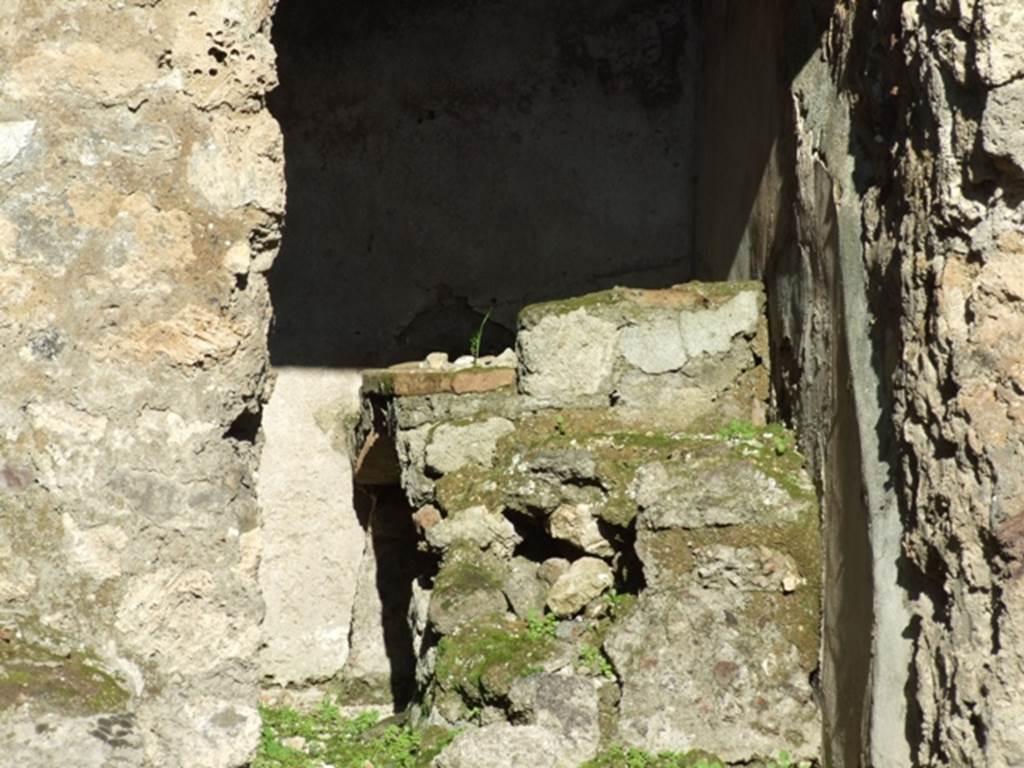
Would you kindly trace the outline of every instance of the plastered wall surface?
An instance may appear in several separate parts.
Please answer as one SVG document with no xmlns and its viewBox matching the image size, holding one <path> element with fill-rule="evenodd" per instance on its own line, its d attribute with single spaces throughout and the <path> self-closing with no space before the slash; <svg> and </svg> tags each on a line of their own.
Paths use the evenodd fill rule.
<svg viewBox="0 0 1024 768">
<path fill-rule="evenodd" d="M 263 104 L 276 79 L 268 26 L 274 4 L 268 0 L 141 0 L 126 2 L 5 0 L 0 9 L 0 315 L 0 620 L 5 640 L 5 669 L 25 672 L 0 698 L 0 764 L 55 765 L 75 754 L 78 765 L 225 766 L 247 761 L 258 737 L 256 653 L 263 607 L 256 580 L 261 535 L 254 490 L 259 402 L 267 393 L 269 299 L 264 273 L 273 260 L 285 203 L 281 133 Z M 52 657 L 69 669 L 82 658 L 110 677 L 94 694 L 48 698 L 32 688 Z"/>
</svg>

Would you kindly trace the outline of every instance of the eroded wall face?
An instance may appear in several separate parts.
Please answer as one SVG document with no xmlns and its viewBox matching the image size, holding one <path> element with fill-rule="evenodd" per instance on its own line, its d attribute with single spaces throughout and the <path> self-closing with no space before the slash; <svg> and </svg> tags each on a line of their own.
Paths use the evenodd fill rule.
<svg viewBox="0 0 1024 768">
<path fill-rule="evenodd" d="M 884 141 L 864 141 L 865 171 L 871 171 L 863 208 L 869 287 L 894 299 L 899 318 L 893 346 L 897 349 L 893 424 L 899 459 L 895 475 L 904 522 L 905 579 L 913 606 L 913 659 L 908 688 L 917 762 L 936 764 L 1011 766 L 1024 762 L 1024 710 L 1020 707 L 1024 680 L 1024 589 L 1020 577 L 1024 436 L 1021 342 L 1024 337 L 1024 290 L 1021 283 L 1024 236 L 1024 6 L 1010 0 L 979 0 L 975 2 L 914 4 L 900 9 L 862 4 L 836 31 L 849 55 L 849 78 L 864 102 L 855 119 Z M 878 39 L 872 10 L 892 39 L 891 48 L 878 50 L 866 38 Z M 899 296 L 883 290 L 895 282 Z"/>
<path fill-rule="evenodd" d="M 731 189 L 750 190 L 749 216 L 736 215 L 742 236 L 725 237 L 698 217 L 698 240 L 718 248 L 705 262 L 764 276 L 768 287 L 780 410 L 795 420 L 824 492 L 826 575 L 823 674 L 827 761 L 833 765 L 1014 765 L 1022 762 L 1019 555 L 1020 461 L 1024 448 L 1019 361 L 1024 315 L 1018 288 L 1024 231 L 1024 94 L 1018 86 L 1023 72 L 1024 9 L 1010 1 L 889 3 L 846 1 L 835 6 L 774 4 L 787 21 L 810 11 L 821 33 L 812 55 L 774 86 L 787 106 L 758 186 L 734 180 Z M 792 27 L 786 24 L 776 40 L 789 51 Z M 792 213 L 789 223 L 772 220 L 780 203 Z M 870 659 L 858 654 L 864 647 L 870 625 Z"/>
<path fill-rule="evenodd" d="M 214 766 L 244 763 L 258 736 L 255 663 L 262 606 L 255 580 L 260 533 L 253 491 L 259 404 L 266 391 L 269 300 L 263 273 L 273 260 L 284 203 L 281 133 L 262 103 L 275 78 L 269 29 L 272 0 L 179 0 L 122 2 L 7 0 L 0 7 L 0 356 L 0 623 L 8 652 L 86 651 L 126 695 L 96 696 L 93 707 L 56 719 L 60 705 L 35 692 L 30 678 L 23 695 L 0 696 L 0 739 L 5 765 L 58 764 L 75 754 L 81 765 L 106 764 L 114 749 L 124 764 Z M 98 728 L 95 716 L 113 708 L 134 715 Z"/>
</svg>

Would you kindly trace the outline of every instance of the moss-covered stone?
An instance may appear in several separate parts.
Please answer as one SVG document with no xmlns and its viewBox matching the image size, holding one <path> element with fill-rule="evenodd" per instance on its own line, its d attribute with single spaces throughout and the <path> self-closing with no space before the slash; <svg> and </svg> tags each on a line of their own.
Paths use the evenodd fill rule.
<svg viewBox="0 0 1024 768">
<path fill-rule="evenodd" d="M 123 710 L 131 696 L 112 675 L 102 669 L 96 659 L 83 652 L 59 654 L 39 644 L 14 639 L 11 633 L 5 630 L 0 635 L 0 711 L 28 704 L 42 711 L 71 715 L 85 715 Z"/>
<path fill-rule="evenodd" d="M 443 690 L 458 692 L 469 707 L 503 701 L 516 679 L 541 670 L 542 664 L 554 654 L 558 642 L 548 633 L 532 630 L 526 621 L 516 620 L 492 619 L 477 622 L 461 628 L 453 634 L 442 639 L 437 650 L 435 677 L 437 685 Z"/>
<path fill-rule="evenodd" d="M 502 588 L 508 574 L 508 563 L 489 553 L 481 552 L 471 546 L 459 545 L 448 551 L 435 578 L 428 614 L 431 623 L 436 631 L 441 635 L 451 634 L 461 627 L 481 619 L 503 615 L 508 605 Z"/>
<path fill-rule="evenodd" d="M 635 317 L 645 309 L 705 309 L 719 306 L 743 291 L 763 291 L 763 286 L 757 281 L 693 282 L 658 290 L 619 287 L 574 297 L 529 305 L 520 311 L 518 323 L 520 328 L 533 326 L 544 316 L 565 314 L 580 309 L 597 311 L 615 309 Z"/>
<path fill-rule="evenodd" d="M 515 430 L 498 441 L 491 468 L 467 467 L 439 478 L 435 487 L 437 501 L 444 509 L 455 510 L 482 504 L 491 508 L 510 508 L 524 512 L 549 511 L 561 503 L 589 503 L 594 505 L 596 514 L 607 523 L 625 528 L 635 518 L 637 506 L 627 493 L 637 468 L 651 460 L 675 461 L 708 440 L 710 436 L 683 432 L 675 433 L 629 427 L 605 409 L 543 410 L 517 420 Z M 560 453 L 573 461 L 582 453 L 590 454 L 594 467 L 592 477 L 559 477 L 560 471 L 551 459 Z"/>
</svg>

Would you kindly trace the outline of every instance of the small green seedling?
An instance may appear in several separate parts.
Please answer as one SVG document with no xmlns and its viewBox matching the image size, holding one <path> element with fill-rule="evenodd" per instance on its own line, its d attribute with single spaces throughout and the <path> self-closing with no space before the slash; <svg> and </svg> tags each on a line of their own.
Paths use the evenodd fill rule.
<svg viewBox="0 0 1024 768">
<path fill-rule="evenodd" d="M 608 609 L 609 614 L 614 618 L 618 617 L 626 607 L 632 596 L 619 592 L 613 588 L 605 593 L 602 598 Z"/>
<path fill-rule="evenodd" d="M 732 419 L 726 427 L 719 431 L 719 435 L 724 438 L 732 440 L 751 440 L 757 437 L 758 433 L 758 428 L 748 421 L 737 419 Z"/>
<path fill-rule="evenodd" d="M 556 636 L 557 624 L 557 619 L 552 613 L 542 617 L 536 612 L 531 612 L 527 618 L 527 634 L 530 640 L 540 640 L 546 638 L 553 638 Z"/>
<path fill-rule="evenodd" d="M 792 438 L 787 434 L 775 434 L 772 439 L 773 447 L 776 455 L 781 456 L 786 454 L 793 447 L 792 442 Z"/>
<path fill-rule="evenodd" d="M 563 415 L 560 414 L 555 417 L 554 424 L 554 431 L 558 434 L 564 436 L 567 432 L 567 426 L 566 421 Z"/>
<path fill-rule="evenodd" d="M 595 675 L 599 675 L 608 679 L 615 679 L 615 674 L 613 666 L 607 657 L 602 653 L 601 649 L 593 645 L 587 644 L 580 645 L 578 660 L 578 667 L 587 671 Z"/>
<path fill-rule="evenodd" d="M 471 336 L 469 342 L 469 350 L 475 362 L 478 358 L 479 360 L 483 333 L 485 327 L 493 311 L 489 309 L 483 318 L 477 330 Z"/>
</svg>

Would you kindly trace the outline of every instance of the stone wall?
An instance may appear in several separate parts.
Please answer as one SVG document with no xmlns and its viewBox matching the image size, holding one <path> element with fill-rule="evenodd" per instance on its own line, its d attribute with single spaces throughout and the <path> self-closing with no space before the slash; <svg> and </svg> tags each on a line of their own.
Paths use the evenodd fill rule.
<svg viewBox="0 0 1024 768">
<path fill-rule="evenodd" d="M 262 608 L 256 582 L 261 530 L 253 492 L 261 406 L 267 387 L 268 270 L 276 251 L 284 201 L 281 134 L 263 104 L 275 78 L 268 24 L 274 3 L 267 0 L 134 1 L 128 3 L 5 1 L 0 8 L 0 271 L 0 345 L 4 382 L 0 397 L 0 761 L 5 765 L 56 765 L 74 755 L 77 765 L 220 766 L 244 763 L 258 738 L 256 653 Z"/>
<path fill-rule="evenodd" d="M 826 758 L 832 765 L 1012 765 L 1021 763 L 1021 483 L 1021 375 L 1024 142 L 1021 127 L 1024 17 L 1016 0 L 844 0 L 840 3 L 708 0 L 697 17 L 654 2 L 586 24 L 567 17 L 549 68 L 524 72 L 488 51 L 456 51 L 454 70 L 416 71 L 448 84 L 468 61 L 504 61 L 509 70 L 480 71 L 476 88 L 403 101 L 400 141 L 388 139 L 366 83 L 385 79 L 392 51 L 451 22 L 410 13 L 407 28 L 360 21 L 369 38 L 321 41 L 332 57 L 306 72 L 297 48 L 285 63 L 316 87 L 277 109 L 298 116 L 293 174 L 317 179 L 322 146 L 359 147 L 353 178 L 342 173 L 337 206 L 314 183 L 302 188 L 292 213 L 296 256 L 340 265 L 359 302 L 325 311 L 326 326 L 291 315 L 292 362 L 342 366 L 434 343 L 416 331 L 455 317 L 442 337 L 461 340 L 491 302 L 506 327 L 519 303 L 544 291 L 571 292 L 605 280 L 671 282 L 696 264 L 700 277 L 762 277 L 767 288 L 777 412 L 797 425 L 824 503 L 826 588 L 823 676 Z M 291 646 L 270 644 L 304 609 L 353 600 L 364 538 L 351 505 L 333 415 L 354 408 L 356 377 L 339 368 L 294 378 L 266 430 L 288 438 L 296 412 L 316 440 L 276 441 L 282 473 L 260 489 L 287 511 L 323 501 L 328 513 L 287 549 L 293 518 L 268 516 L 268 564 L 322 557 L 317 578 L 345 562 L 353 572 L 318 584 L 307 607 L 290 600 L 293 582 L 264 569 L 264 587 L 278 623 L 263 626 L 257 575 L 261 534 L 253 487 L 267 384 L 268 271 L 281 237 L 284 156 L 279 128 L 263 107 L 276 78 L 269 35 L 273 0 L 133 0 L 122 2 L 6 0 L 0 9 L 0 347 L 5 378 L 0 410 L 0 748 L 10 764 L 47 764 L 73 751 L 86 764 L 190 765 L 226 765 L 245 761 L 256 736 L 257 649 L 265 645 L 259 671 L 297 659 Z M 415 147 L 417 163 L 476 127 L 491 109 L 511 142 L 508 155 L 483 154 L 478 177 L 493 192 L 504 168 L 577 158 L 587 172 L 615 166 L 630 182 L 584 174 L 562 178 L 542 238 L 509 226 L 495 197 L 477 199 L 483 230 L 503 233 L 479 270 L 486 240 L 456 241 L 457 216 L 433 239 L 414 219 L 444 215 L 386 162 L 394 145 Z M 310 633 L 319 651 L 279 675 L 280 683 L 326 676 L 348 657 L 349 615 L 345 606 Z M 350 231 L 342 227 L 380 169 L 380 188 L 401 189 L 416 217 L 381 240 L 372 216 Z M 536 114 L 549 129 L 563 116 L 542 85 L 563 86 L 571 126 L 622 141 L 616 163 L 600 147 L 550 134 L 533 145 L 522 128 Z M 382 328 L 368 320 L 382 243 L 409 260 L 384 275 L 409 287 Z M 699 187 L 694 216 L 688 212 L 694 67 L 698 26 L 703 27 Z M 516 4 L 509 25 L 472 17 L 497 52 L 506 36 L 542 46 Z M 336 67 L 362 74 L 350 92 L 340 85 L 327 120 L 308 107 Z M 458 184 L 464 169 L 449 148 L 446 176 L 428 163 L 418 173 Z M 535 212 L 531 184 L 508 177 L 522 216 Z M 322 304 L 324 281 L 293 294 L 292 309 Z M 305 499 L 287 480 L 304 471 L 327 479 Z M 296 450 L 314 447 L 318 464 L 294 462 Z M 561 249 L 580 231 L 593 248 Z M 518 247 L 540 258 L 527 264 L 509 259 Z M 408 266 L 432 262 L 418 286 Z M 293 280 L 315 269 L 297 257 Z M 588 202 L 572 219 L 564 200 Z M 342 258 L 323 241 L 348 242 Z M 388 88 L 413 93 L 398 74 Z M 379 3 L 385 21 L 402 9 Z M 634 246 L 638 232 L 657 248 Z M 466 258 L 444 262 L 449 247 Z M 367 560 L 362 581 L 377 579 Z"/>
<path fill-rule="evenodd" d="M 393 529 L 410 516 L 417 529 L 420 571 L 399 573 L 416 549 L 378 561 L 394 582 L 406 581 L 405 636 L 418 690 L 414 719 L 463 730 L 433 764 L 445 768 L 497 765 L 511 752 L 519 763 L 575 767 L 612 743 L 650 751 L 712 755 L 728 764 L 758 764 L 784 750 L 796 761 L 813 761 L 820 753 L 821 725 L 814 680 L 819 651 L 821 554 L 817 497 L 786 429 L 764 423 L 769 368 L 763 292 L 755 282 L 689 284 L 651 291 L 621 289 L 529 306 L 520 314 L 516 356 L 445 363 L 437 359 L 365 372 L 356 481 L 379 499 L 386 484 L 400 483 L 409 504 L 373 519 Z M 391 644 L 392 678 L 413 671 L 398 668 Z"/>
<path fill-rule="evenodd" d="M 1017 330 L 1023 315 L 1017 290 L 1022 226 L 1020 88 L 1022 15 L 1018 3 L 994 1 L 885 3 L 849 1 L 837 4 L 759 3 L 760 12 L 788 20 L 756 49 L 776 72 L 768 105 L 761 90 L 748 128 L 717 130 L 715 100 L 750 81 L 719 55 L 750 39 L 745 27 L 728 23 L 742 4 L 706 4 L 705 99 L 712 103 L 703 135 L 709 156 L 754 140 L 762 120 L 776 135 L 763 153 L 759 185 L 743 181 L 759 170 L 749 168 L 700 182 L 702 206 L 713 206 L 722 190 L 747 196 L 730 203 L 735 228 L 698 218 L 703 271 L 764 277 L 769 291 L 778 407 L 794 421 L 814 465 L 825 508 L 826 597 L 823 687 L 826 698 L 826 759 L 833 765 L 1012 765 L 1020 762 L 1019 670 L 1017 560 L 1018 463 L 1022 446 Z"/>
</svg>

